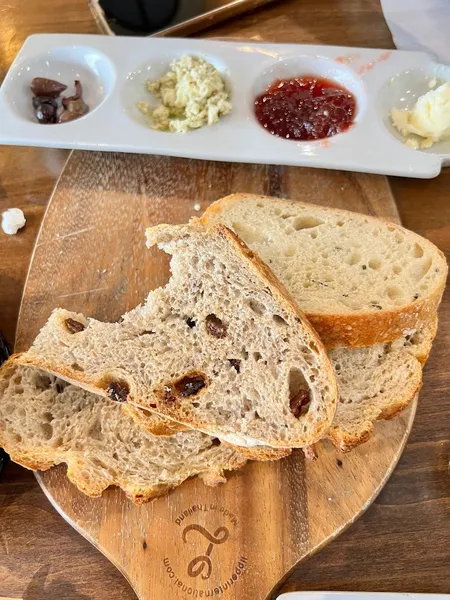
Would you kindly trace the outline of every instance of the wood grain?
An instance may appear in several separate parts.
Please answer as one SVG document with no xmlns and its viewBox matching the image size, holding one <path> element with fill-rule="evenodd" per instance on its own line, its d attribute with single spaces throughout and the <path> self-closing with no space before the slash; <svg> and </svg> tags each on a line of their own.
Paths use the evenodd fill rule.
<svg viewBox="0 0 450 600">
<path fill-rule="evenodd" d="M 340 468 L 335 450 L 329 445 L 320 446 L 320 460 L 305 466 L 301 451 L 278 463 L 254 463 L 230 477 L 228 484 L 217 489 L 207 489 L 200 480 L 189 481 L 168 497 L 142 507 L 135 507 L 118 491 L 108 491 L 102 499 L 92 500 L 83 496 L 66 479 L 62 468 L 38 476 L 44 490 L 58 511 L 79 531 L 94 544 L 124 573 L 141 600 L 157 600 L 169 593 L 174 598 L 220 590 L 224 598 L 244 600 L 263 600 L 298 561 L 326 544 L 368 507 L 396 464 L 412 424 L 415 405 L 397 420 L 381 424 L 374 440 L 345 458 L 346 468 Z M 28 347 L 55 305 L 77 310 L 104 320 L 114 320 L 143 300 L 148 290 L 167 282 L 167 256 L 145 249 L 144 228 L 163 222 L 179 223 L 205 209 L 215 199 L 237 189 L 303 199 L 329 206 L 344 207 L 398 221 L 396 208 L 384 178 L 318 170 L 257 166 L 131 155 L 78 152 L 72 155 L 53 195 L 36 246 L 24 294 L 17 331 L 17 351 Z M 211 545 L 212 575 L 207 581 L 189 574 L 189 563 L 206 552 L 207 536 L 227 526 L 230 535 L 224 547 Z M 204 530 L 190 533 L 189 544 L 183 536 L 192 523 Z M 192 506 L 200 507 L 182 519 Z"/>
<path fill-rule="evenodd" d="M 398 467 L 374 504 L 358 522 L 320 553 L 297 567 L 283 587 L 283 591 L 317 589 L 450 593 L 450 483 L 448 471 L 450 456 L 450 388 L 448 376 L 450 345 L 450 298 L 447 291 L 443 301 L 439 333 L 426 369 L 425 382 L 412 433 Z M 32 600 L 131 600 L 136 596 L 119 571 L 62 519 L 50 506 L 31 473 L 11 463 L 2 477 L 0 488 L 0 594 Z M 224 24 L 205 35 L 285 41 L 391 47 L 392 43 L 378 0 L 291 0 L 278 3 Z M 19 235 L 12 238 L 0 235 L 0 327 L 12 345 L 21 294 L 33 245 L 48 198 L 67 156 L 65 151 L 3 147 L 0 151 L 0 211 L 12 206 L 19 206 L 32 217 Z M 84 0 L 55 0 L 49 3 L 43 0 L 10 0 L 1 6 L 0 51 L 1 79 L 25 37 L 35 31 L 94 32 L 94 25 Z M 391 178 L 391 185 L 403 224 L 434 241 L 450 256 L 450 171 L 445 168 L 439 178 L 429 181 Z"/>
</svg>

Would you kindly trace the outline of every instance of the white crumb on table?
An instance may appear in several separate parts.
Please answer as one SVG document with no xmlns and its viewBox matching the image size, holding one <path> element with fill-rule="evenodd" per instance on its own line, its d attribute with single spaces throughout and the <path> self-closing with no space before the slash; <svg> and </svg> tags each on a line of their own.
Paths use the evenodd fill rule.
<svg viewBox="0 0 450 600">
<path fill-rule="evenodd" d="M 16 234 L 18 230 L 25 226 L 26 220 L 24 214 L 22 210 L 18 208 L 10 208 L 2 213 L 2 221 L 1 226 L 4 233 L 8 235 L 12 235 Z"/>
<path fill-rule="evenodd" d="M 200 212 L 201 207 L 202 206 L 198 203 L 195 203 L 193 207 L 194 210 L 198 212 L 199 210 Z"/>
</svg>

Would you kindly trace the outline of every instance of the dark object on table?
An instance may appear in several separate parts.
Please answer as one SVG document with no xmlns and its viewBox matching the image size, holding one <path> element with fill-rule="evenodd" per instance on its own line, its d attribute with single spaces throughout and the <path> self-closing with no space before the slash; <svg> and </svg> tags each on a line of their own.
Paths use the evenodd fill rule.
<svg viewBox="0 0 450 600">
<path fill-rule="evenodd" d="M 10 354 L 9 349 L 5 339 L 0 332 L 0 365 L 9 358 Z M 9 460 L 8 454 L 0 447 L 0 476 L 3 469 Z"/>
<path fill-rule="evenodd" d="M 121 0 L 88 0 L 89 6 L 101 30 L 108 35 L 123 35 L 140 36 L 155 35 L 188 36 L 249 11 L 275 0 L 129 0 L 125 3 Z"/>
</svg>

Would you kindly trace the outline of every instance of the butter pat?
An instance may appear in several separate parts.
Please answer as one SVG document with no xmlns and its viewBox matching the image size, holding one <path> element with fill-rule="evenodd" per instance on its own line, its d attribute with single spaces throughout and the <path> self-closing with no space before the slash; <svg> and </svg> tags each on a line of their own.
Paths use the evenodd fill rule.
<svg viewBox="0 0 450 600">
<path fill-rule="evenodd" d="M 15 235 L 19 229 L 25 226 L 26 220 L 24 214 L 22 210 L 17 208 L 11 208 L 2 213 L 2 228 L 4 232 L 9 235 Z"/>
<path fill-rule="evenodd" d="M 408 141 L 412 139 L 417 141 L 417 147 L 424 148 L 428 148 L 434 143 L 445 140 L 450 139 L 450 83 L 446 83 L 434 89 L 419 97 L 414 107 L 410 110 L 393 109 L 391 113 L 392 123 L 407 140 L 408 145 L 415 148 L 415 144 Z M 418 140 L 409 137 L 412 136 L 418 136 Z"/>
</svg>

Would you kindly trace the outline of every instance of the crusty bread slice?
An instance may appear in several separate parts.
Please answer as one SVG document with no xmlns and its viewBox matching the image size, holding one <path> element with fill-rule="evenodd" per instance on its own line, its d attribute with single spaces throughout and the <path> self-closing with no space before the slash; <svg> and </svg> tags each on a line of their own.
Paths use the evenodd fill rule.
<svg viewBox="0 0 450 600">
<path fill-rule="evenodd" d="M 195 222 L 182 226 L 159 226 L 147 231 L 149 246 L 156 243 L 172 256 L 171 264 L 172 276 L 166 286 L 150 292 L 145 304 L 124 315 L 120 323 L 104 323 L 59 309 L 55 310 L 28 352 L 21 357 L 23 363 L 35 365 L 112 399 L 131 403 L 238 446 L 302 447 L 320 439 L 330 427 L 336 409 L 337 387 L 333 369 L 317 335 L 268 268 L 228 229 L 221 225 L 209 229 Z"/>
<path fill-rule="evenodd" d="M 407 406 L 421 387 L 422 379 L 422 366 L 427 359 L 437 330 L 437 316 L 423 330 L 405 330 L 402 337 L 392 342 L 359 348 L 339 347 L 328 352 L 336 375 L 339 392 L 339 400 L 335 417 L 327 436 L 337 448 L 344 452 L 349 451 L 368 440 L 374 429 L 374 423 L 379 420 L 392 418 Z M 185 430 L 184 426 L 129 405 L 128 410 L 133 412 L 134 419 L 145 427 L 159 435 L 170 435 L 177 431 Z M 255 454 L 255 448 L 246 449 L 235 447 L 248 458 L 258 460 L 271 460 L 284 457 L 282 455 L 264 454 Z M 308 458 L 315 457 L 309 446 L 306 453 Z"/>
<path fill-rule="evenodd" d="M 335 418 L 327 436 L 338 449 L 345 452 L 367 441 L 373 432 L 374 424 L 377 420 L 392 418 L 406 407 L 420 389 L 422 382 L 422 365 L 428 357 L 437 327 L 437 317 L 431 324 L 419 331 L 410 331 L 396 341 L 362 348 L 337 348 L 331 351 L 329 355 L 337 376 L 340 395 Z"/>
<path fill-rule="evenodd" d="M 166 493 L 189 477 L 199 474 L 209 486 L 226 481 L 222 471 L 241 468 L 247 460 L 235 451 L 199 431 L 190 431 L 167 437 L 156 437 L 147 433 L 124 412 L 121 406 L 31 367 L 20 365 L 12 358 L 0 370 L 0 443 L 15 462 L 33 470 L 45 470 L 57 464 L 67 463 L 67 476 L 80 490 L 90 496 L 99 496 L 108 486 L 120 486 L 135 503 L 141 503 Z"/>
<path fill-rule="evenodd" d="M 419 329 L 433 319 L 445 286 L 447 267 L 444 255 L 429 241 L 397 225 L 356 213 L 293 201 L 246 194 L 234 194 L 212 204 L 203 215 L 202 222 L 210 226 L 221 222 L 235 231 L 271 268 L 310 320 L 326 346 L 367 346 L 400 338 L 404 329 Z"/>
<path fill-rule="evenodd" d="M 189 430 L 186 426 L 151 412 L 128 403 L 123 403 L 122 407 L 133 419 L 137 423 L 146 429 L 149 433 L 159 436 L 169 436 L 179 432 Z M 290 455 L 292 450 L 288 448 L 274 448 L 263 446 L 256 446 L 249 448 L 247 447 L 237 446 L 223 442 L 226 445 L 232 446 L 241 454 L 249 459 L 260 461 L 273 460 L 277 460 Z"/>
</svg>

